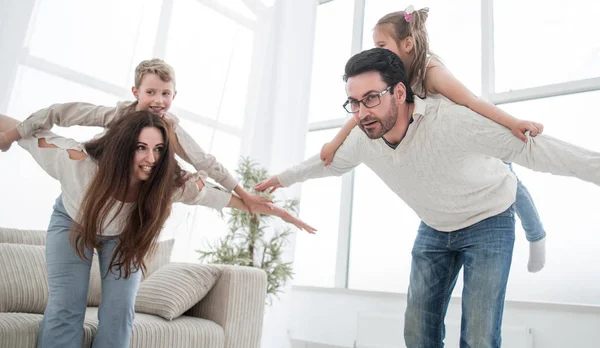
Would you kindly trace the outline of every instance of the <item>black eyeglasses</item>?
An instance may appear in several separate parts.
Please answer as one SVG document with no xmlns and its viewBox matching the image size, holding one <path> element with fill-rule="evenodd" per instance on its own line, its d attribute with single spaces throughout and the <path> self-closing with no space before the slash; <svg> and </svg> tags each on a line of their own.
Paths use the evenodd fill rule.
<svg viewBox="0 0 600 348">
<path fill-rule="evenodd" d="M 361 100 L 350 99 L 346 101 L 343 105 L 344 109 L 349 113 L 358 113 L 360 109 L 361 102 L 366 108 L 372 108 L 378 106 L 381 102 L 381 97 L 385 94 L 390 91 L 393 86 L 392 84 L 385 89 L 381 92 L 368 95 Z"/>
</svg>

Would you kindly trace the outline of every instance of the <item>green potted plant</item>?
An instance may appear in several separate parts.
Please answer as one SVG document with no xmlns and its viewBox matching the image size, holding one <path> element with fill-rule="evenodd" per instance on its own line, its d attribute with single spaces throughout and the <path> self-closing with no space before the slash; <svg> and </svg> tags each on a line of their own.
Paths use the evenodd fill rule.
<svg viewBox="0 0 600 348">
<path fill-rule="evenodd" d="M 293 278 L 292 262 L 284 262 L 283 255 L 284 249 L 288 242 L 288 238 L 293 231 L 291 226 L 286 224 L 284 227 L 272 230 L 269 222 L 274 218 L 272 216 L 256 214 L 252 217 L 248 212 L 232 209 L 227 218 L 230 229 L 226 235 L 214 243 L 209 243 L 208 250 L 197 250 L 201 261 L 211 263 L 256 267 L 264 270 L 267 275 L 267 300 L 270 305 L 272 298 L 281 292 L 287 281 Z M 259 193 L 254 190 L 254 186 L 268 177 L 267 171 L 249 158 L 243 156 L 236 171 L 239 177 L 239 183 L 249 192 L 257 193 L 272 199 L 272 195 L 265 192 Z M 295 200 L 274 201 L 278 205 L 294 214 L 298 213 L 299 202 Z"/>
</svg>

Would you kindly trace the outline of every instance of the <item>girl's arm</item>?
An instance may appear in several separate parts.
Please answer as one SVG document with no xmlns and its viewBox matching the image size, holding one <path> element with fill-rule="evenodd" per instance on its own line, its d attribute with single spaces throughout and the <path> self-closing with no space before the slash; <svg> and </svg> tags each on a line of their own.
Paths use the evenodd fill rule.
<svg viewBox="0 0 600 348">
<path fill-rule="evenodd" d="M 473 111 L 485 117 L 510 129 L 514 135 L 526 143 L 527 139 L 525 132 L 529 131 L 531 136 L 535 136 L 543 132 L 543 125 L 539 123 L 517 119 L 494 105 L 476 96 L 464 86 L 461 82 L 457 80 L 445 66 L 440 63 L 434 63 L 427 69 L 426 80 L 426 86 L 428 93 L 435 94 L 440 94 L 457 104 L 467 107 Z"/>
<path fill-rule="evenodd" d="M 354 117 L 351 117 L 344 125 L 340 130 L 335 136 L 331 142 L 324 144 L 321 150 L 320 157 L 323 162 L 324 162 L 325 166 L 329 165 L 332 161 L 337 150 L 343 143 L 357 123 Z"/>
</svg>

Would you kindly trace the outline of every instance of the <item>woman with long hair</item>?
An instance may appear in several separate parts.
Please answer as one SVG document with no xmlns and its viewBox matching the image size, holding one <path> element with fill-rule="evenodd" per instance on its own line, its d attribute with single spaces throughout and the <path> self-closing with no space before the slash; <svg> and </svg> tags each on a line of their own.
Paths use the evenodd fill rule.
<svg viewBox="0 0 600 348">
<path fill-rule="evenodd" d="M 147 111 L 137 111 L 116 121 L 104 136 L 83 144 L 56 135 L 48 131 L 39 132 L 32 137 L 19 140 L 19 145 L 31 154 L 42 168 L 61 183 L 61 196 L 56 200 L 47 233 L 46 251 L 49 291 L 49 297 L 38 339 L 38 347 L 81 347 L 91 263 L 94 248 L 98 251 L 102 277 L 102 299 L 98 315 L 99 324 L 93 344 L 93 348 L 128 347 L 133 324 L 135 298 L 147 258 L 152 252 L 174 202 L 212 207 L 218 209 L 228 206 L 247 210 L 242 200 L 232 194 L 204 184 L 201 173 L 185 177 L 174 156 L 172 129 L 164 119 Z M 280 207 L 259 207 L 255 212 L 275 215 L 311 233 L 316 231 Z M 14 127 L 19 121 L 0 115 L 0 131 Z"/>
</svg>

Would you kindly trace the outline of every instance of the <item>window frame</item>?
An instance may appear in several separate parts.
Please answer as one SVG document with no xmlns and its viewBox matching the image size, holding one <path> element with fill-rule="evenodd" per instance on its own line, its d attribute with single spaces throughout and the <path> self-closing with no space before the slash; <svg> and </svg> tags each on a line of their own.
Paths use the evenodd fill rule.
<svg viewBox="0 0 600 348">
<path fill-rule="evenodd" d="M 31 54 L 26 43 L 22 47 L 15 66 L 24 66 L 88 87 L 116 96 L 119 100 L 128 100 L 132 98 L 130 90 L 109 82 L 90 76 L 69 68 L 46 60 Z M 236 136 L 243 140 L 243 124 L 238 127 L 232 126 L 201 114 L 198 112 L 175 106 L 170 111 L 179 117 L 222 132 Z M 153 49 L 153 57 L 165 57 L 167 53 L 167 44 L 170 25 L 173 18 L 173 8 L 174 4 L 172 0 L 163 0 Z M 243 16 L 213 0 L 197 0 L 197 1 L 248 28 L 254 31 L 257 27 L 256 21 Z M 36 19 L 40 1 L 36 1 L 28 28 L 27 38 Z"/>
</svg>

